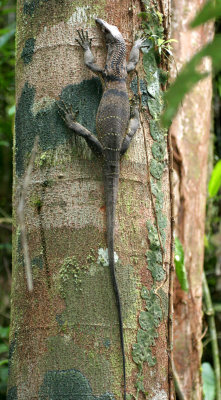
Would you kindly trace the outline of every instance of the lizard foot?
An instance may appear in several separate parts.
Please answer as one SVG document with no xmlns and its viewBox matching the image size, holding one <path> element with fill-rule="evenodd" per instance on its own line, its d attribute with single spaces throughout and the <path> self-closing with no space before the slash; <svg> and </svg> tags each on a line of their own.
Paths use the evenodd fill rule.
<svg viewBox="0 0 221 400">
<path fill-rule="evenodd" d="M 89 31 L 85 31 L 85 34 L 82 28 L 81 30 L 77 30 L 79 37 L 80 38 L 75 38 L 75 39 L 80 45 L 84 50 L 91 49 L 91 45 L 92 39 L 89 39 L 88 32 Z"/>
<path fill-rule="evenodd" d="M 74 124 L 72 123 L 75 122 L 78 111 L 76 112 L 73 111 L 72 105 L 66 105 L 63 100 L 59 100 L 61 101 L 56 103 L 58 107 L 59 111 L 58 109 L 59 114 L 63 120 L 64 120 L 68 127 L 70 127 Z"/>
<path fill-rule="evenodd" d="M 135 46 L 140 49 L 142 47 L 149 47 L 149 44 L 147 43 L 145 43 L 147 38 L 144 36 L 143 36 L 139 38 L 135 41 L 134 46 Z"/>
</svg>

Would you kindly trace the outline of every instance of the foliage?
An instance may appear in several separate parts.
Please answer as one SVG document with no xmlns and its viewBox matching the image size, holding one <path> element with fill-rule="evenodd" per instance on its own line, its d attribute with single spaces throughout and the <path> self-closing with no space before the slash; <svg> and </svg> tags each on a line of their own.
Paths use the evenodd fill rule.
<svg viewBox="0 0 221 400">
<path fill-rule="evenodd" d="M 220 0 L 215 0 L 217 1 L 211 0 L 210 0 L 205 3 L 204 7 L 203 7 L 195 18 L 190 25 L 193 29 L 194 28 L 212 19 L 221 17 L 221 4 Z"/>
<path fill-rule="evenodd" d="M 15 33 L 15 0 L 0 0 L 1 11 L 0 16 L 0 272 L 3 285 L 0 294 L 0 400 L 6 399 L 6 391 L 8 371 L 8 363 L 7 359 L 8 353 L 8 331 L 9 299 L 10 277 L 11 255 L 11 197 L 12 175 L 12 137 L 14 114 L 14 75 L 15 53 L 14 35 Z"/>
<path fill-rule="evenodd" d="M 0 3 L 1 8 L 0 23 L 0 169 L 1 173 L 0 176 L 0 214 L 1 222 L 5 224 L 4 218 L 9 218 L 11 213 L 11 190 L 12 170 L 11 166 L 12 162 L 12 154 L 11 150 L 12 146 L 12 132 L 14 109 L 14 74 L 15 54 L 14 45 L 15 23 L 15 12 L 14 1 L 2 0 Z M 0 243 L 4 237 L 4 244 L 10 243 L 10 235 L 7 231 L 10 229 L 6 226 L 4 229 L 4 234 L 0 233 Z M 1 249 L 0 256 L 4 257 L 5 253 Z M 0 257 L 1 265 L 4 263 Z"/>
<path fill-rule="evenodd" d="M 168 127 L 176 113 L 180 104 L 184 97 L 192 88 L 200 80 L 208 75 L 206 72 L 202 73 L 199 68 L 200 64 L 204 57 L 208 56 L 212 58 L 213 68 L 216 72 L 221 71 L 221 54 L 220 50 L 221 46 L 221 34 L 216 34 L 213 40 L 209 43 L 201 50 L 193 56 L 191 60 L 185 65 L 175 81 L 170 87 L 165 96 L 165 100 L 167 104 L 166 108 L 162 116 L 162 121 L 163 125 Z M 196 17 L 191 26 L 197 26 L 203 22 L 208 22 L 211 18 L 220 16 L 220 1 L 215 2 L 215 6 L 213 1 L 208 1 L 204 7 Z"/>
<path fill-rule="evenodd" d="M 175 239 L 175 253 L 174 258 L 176 274 L 182 289 L 183 290 L 187 292 L 188 292 L 189 286 L 187 276 L 184 259 L 184 252 L 183 247 L 180 241 L 176 236 Z"/>
<path fill-rule="evenodd" d="M 154 47 L 156 59 L 160 62 L 160 58 L 163 54 L 166 58 L 167 57 L 172 54 L 172 49 L 170 44 L 177 41 L 173 39 L 164 40 L 163 15 L 158 11 L 156 13 L 154 6 L 151 6 L 148 1 L 144 1 L 146 7 L 146 11 L 138 14 L 138 16 L 142 18 L 142 27 L 144 32 L 147 39 L 151 41 Z"/>
<path fill-rule="evenodd" d="M 214 400 L 215 398 L 215 376 L 214 371 L 210 364 L 208 362 L 204 362 L 202 365 L 202 374 L 203 388 L 204 400 Z"/>
<path fill-rule="evenodd" d="M 167 103 L 166 109 L 163 114 L 162 118 L 162 122 L 164 126 L 169 126 L 178 109 L 178 107 L 181 102 L 186 94 L 191 90 L 193 86 L 203 78 L 209 75 L 207 72 L 201 73 L 198 67 L 203 58 L 207 56 L 211 57 L 213 64 L 213 68 L 217 71 L 221 71 L 221 54 L 220 50 L 221 46 L 221 34 L 217 34 L 214 38 L 214 40 L 208 44 L 191 59 L 184 67 L 173 84 L 171 85 L 169 89 L 165 95 L 165 100 Z"/>
<path fill-rule="evenodd" d="M 0 395 L 3 395 L 6 391 L 7 386 L 8 368 L 8 341 L 9 331 L 9 327 L 4 327 L 0 326 Z"/>
<path fill-rule="evenodd" d="M 208 188 L 210 197 L 215 197 L 213 196 L 217 195 L 218 191 L 221 186 L 221 160 L 219 160 L 214 167 L 210 179 Z"/>
</svg>

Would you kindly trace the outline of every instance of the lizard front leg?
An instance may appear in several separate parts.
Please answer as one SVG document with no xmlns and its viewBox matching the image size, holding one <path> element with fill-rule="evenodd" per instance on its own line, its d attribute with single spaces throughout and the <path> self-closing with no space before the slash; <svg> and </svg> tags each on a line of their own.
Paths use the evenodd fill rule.
<svg viewBox="0 0 221 400">
<path fill-rule="evenodd" d="M 135 69 L 136 66 L 139 60 L 139 51 L 141 47 L 146 47 L 146 45 L 143 45 L 143 44 L 145 40 L 144 38 L 139 38 L 141 39 L 136 40 L 132 48 L 129 56 L 129 60 L 127 64 L 127 71 L 128 73 Z"/>
<path fill-rule="evenodd" d="M 84 31 L 82 30 L 77 30 L 79 36 L 79 40 L 77 37 L 76 40 L 84 50 L 84 62 L 87 67 L 94 72 L 98 74 L 102 73 L 102 68 L 100 67 L 95 63 L 95 59 L 91 50 L 91 45 L 92 39 L 89 39 L 87 30 L 84 34 Z"/>
<path fill-rule="evenodd" d="M 120 155 L 122 156 L 128 149 L 132 139 L 136 132 L 140 124 L 139 114 L 137 106 L 132 109 L 131 116 L 128 127 L 128 131 L 123 141 L 121 146 Z"/>
<path fill-rule="evenodd" d="M 63 102 L 63 107 L 61 107 L 58 102 L 57 104 L 60 110 L 60 114 L 62 118 L 65 122 L 69 129 L 71 129 L 77 135 L 84 138 L 91 149 L 96 155 L 102 155 L 103 153 L 103 148 L 101 144 L 97 138 L 88 130 L 83 126 L 77 122 L 75 120 L 75 115 L 71 110 L 69 111 Z"/>
</svg>

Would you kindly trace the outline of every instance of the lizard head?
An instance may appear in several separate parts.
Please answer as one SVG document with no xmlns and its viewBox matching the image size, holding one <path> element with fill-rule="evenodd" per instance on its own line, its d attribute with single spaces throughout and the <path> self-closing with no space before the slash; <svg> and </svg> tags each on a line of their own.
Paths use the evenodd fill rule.
<svg viewBox="0 0 221 400">
<path fill-rule="evenodd" d="M 120 78 L 125 78 L 127 74 L 126 67 L 126 45 L 122 35 L 116 26 L 110 24 L 99 18 L 94 19 L 101 29 L 104 34 L 107 47 L 107 54 L 106 63 L 104 71 L 104 75 L 111 77 Z"/>
<path fill-rule="evenodd" d="M 106 44 L 109 45 L 119 43 L 119 42 L 124 43 L 124 40 L 122 35 L 116 26 L 112 25 L 111 25 L 105 21 L 99 18 L 96 18 L 95 21 L 100 27 L 102 31 L 105 35 Z"/>
</svg>

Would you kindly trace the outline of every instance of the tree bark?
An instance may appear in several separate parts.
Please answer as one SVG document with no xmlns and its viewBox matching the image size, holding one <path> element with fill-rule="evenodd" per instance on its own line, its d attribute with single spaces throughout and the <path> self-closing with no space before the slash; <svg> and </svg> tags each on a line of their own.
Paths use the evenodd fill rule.
<svg viewBox="0 0 221 400">
<path fill-rule="evenodd" d="M 187 294 L 182 291 L 177 279 L 175 280 L 174 307 L 174 356 L 175 366 L 181 381 L 183 392 L 187 399 L 202 399 L 202 390 L 200 370 L 202 349 L 201 339 L 202 335 L 202 275 L 204 248 L 204 231 L 206 196 L 207 160 L 208 155 L 211 118 L 212 82 L 211 76 L 198 83 L 186 97 L 177 116 L 173 122 L 171 129 L 174 151 L 175 185 L 175 200 L 176 234 L 184 245 L 185 259 L 185 265 L 187 270 L 190 290 Z M 172 20 L 172 32 L 171 37 L 179 40 L 174 46 L 174 57 L 178 70 L 202 47 L 213 37 L 213 24 L 207 24 L 193 30 L 189 29 L 189 24 L 202 6 L 202 2 L 197 0 L 193 2 L 188 0 L 178 1 L 174 0 L 172 6 L 173 13 Z M 211 72 L 211 60 L 205 59 L 200 67 L 205 71 Z M 174 65 L 173 76 L 177 73 Z"/>
<path fill-rule="evenodd" d="M 94 16 L 98 16 L 117 26 L 122 33 L 129 51 L 136 32 L 140 28 L 137 15 L 141 9 L 140 4 L 129 1 L 88 1 L 86 6 L 78 2 L 19 0 L 18 5 L 17 30 L 17 107 L 16 120 L 14 190 L 14 212 L 15 216 L 10 367 L 8 399 L 29 400 L 64 399 L 119 400 L 123 398 L 123 373 L 117 308 L 109 270 L 105 260 L 106 238 L 106 224 L 101 161 L 93 156 L 83 139 L 73 137 L 59 114 L 56 102 L 60 98 L 77 113 L 78 121 L 95 134 L 95 118 L 102 91 L 100 81 L 84 66 L 82 50 L 75 40 L 77 28 L 87 29 L 93 40 L 93 48 L 98 64 L 105 65 L 104 37 L 94 24 Z M 122 159 L 116 218 L 116 251 L 119 257 L 116 270 L 122 304 L 126 359 L 127 389 L 128 399 L 142 400 L 148 396 L 155 399 L 174 399 L 168 372 L 169 365 L 168 348 L 168 298 L 171 257 L 171 214 L 168 155 L 165 131 L 157 124 L 162 105 L 162 95 L 158 69 L 153 52 L 143 49 L 143 58 L 136 73 L 132 74 L 128 81 L 130 96 L 137 92 L 140 103 L 141 126 L 126 156 Z M 25 196 L 24 220 L 26 228 L 32 271 L 34 290 L 29 293 L 26 283 L 21 233 L 17 218 L 17 209 L 25 175 L 36 136 L 39 137 L 38 149 L 28 187 Z M 151 11 L 160 25 L 157 10 L 152 6 Z M 166 21 L 168 8 L 165 0 L 164 9 Z"/>
</svg>

